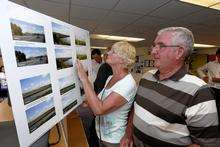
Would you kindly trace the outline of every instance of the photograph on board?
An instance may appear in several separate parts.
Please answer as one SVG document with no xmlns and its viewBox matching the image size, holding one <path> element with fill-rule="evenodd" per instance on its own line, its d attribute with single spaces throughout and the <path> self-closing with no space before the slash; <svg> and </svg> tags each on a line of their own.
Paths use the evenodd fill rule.
<svg viewBox="0 0 220 147">
<path fill-rule="evenodd" d="M 46 64 L 48 63 L 47 50 L 46 48 L 42 47 L 30 47 L 18 46 L 13 47 L 15 48 L 15 52 L 17 64 L 18 67 L 25 66 L 35 65 L 42 64 Z"/>
<path fill-rule="evenodd" d="M 55 49 L 56 63 L 58 71 L 59 70 L 61 69 L 73 67 L 72 52 L 72 50 L 66 49 Z"/>
<path fill-rule="evenodd" d="M 13 40 L 24 41 L 34 42 L 38 42 L 45 43 L 45 40 L 44 27 L 39 25 L 34 24 L 19 20 L 15 19 L 10 19 L 11 28 L 12 32 Z"/>
<path fill-rule="evenodd" d="M 66 93 L 71 90 L 75 88 L 74 78 L 72 74 L 70 75 L 69 75 L 65 77 L 60 78 L 59 81 L 60 93 L 62 96 L 65 92 Z"/>
<path fill-rule="evenodd" d="M 74 92 L 72 89 L 70 92 L 66 93 L 63 95 L 62 96 L 62 100 L 63 114 L 65 114 L 67 112 L 76 105 L 77 105 L 77 101 L 75 97 L 74 98 L 75 94 L 74 96 Z"/>
<path fill-rule="evenodd" d="M 23 99 L 25 105 L 43 97 L 51 93 L 52 93 L 52 87 L 50 78 L 50 74 L 44 74 L 46 75 L 41 75 L 33 77 L 20 80 L 21 87 Z"/>
<path fill-rule="evenodd" d="M 86 60 L 87 58 L 87 54 L 81 54 L 77 53 L 76 57 L 77 55 L 77 59 L 82 60 Z"/>
<path fill-rule="evenodd" d="M 52 22 L 52 26 L 53 36 L 54 44 L 61 45 L 69 45 L 69 46 L 71 45 L 70 40 L 70 33 L 69 35 L 70 30 L 66 27 L 56 23 Z"/>
<path fill-rule="evenodd" d="M 50 119 L 56 115 L 55 110 L 55 108 L 53 98 L 52 96 L 47 96 L 49 97 L 45 100 L 34 106 L 30 108 L 25 111 L 26 113 L 28 124 L 30 134 Z"/>
<path fill-rule="evenodd" d="M 86 46 L 86 37 L 82 34 L 76 34 L 75 37 L 75 44 L 81 46 Z"/>
<path fill-rule="evenodd" d="M 0 102 L 1 102 L 8 97 L 8 89 L 6 77 L 5 72 L 3 61 L 2 53 L 1 52 L 1 47 L 0 50 Z"/>
</svg>

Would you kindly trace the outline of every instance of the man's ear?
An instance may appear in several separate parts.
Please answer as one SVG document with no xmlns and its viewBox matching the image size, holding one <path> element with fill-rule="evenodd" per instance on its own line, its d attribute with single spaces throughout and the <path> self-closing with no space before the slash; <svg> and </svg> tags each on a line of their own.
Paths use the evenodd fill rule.
<svg viewBox="0 0 220 147">
<path fill-rule="evenodd" d="M 184 47 L 180 46 L 177 51 L 176 59 L 179 60 L 180 59 L 185 60 L 186 53 L 186 49 Z"/>
</svg>

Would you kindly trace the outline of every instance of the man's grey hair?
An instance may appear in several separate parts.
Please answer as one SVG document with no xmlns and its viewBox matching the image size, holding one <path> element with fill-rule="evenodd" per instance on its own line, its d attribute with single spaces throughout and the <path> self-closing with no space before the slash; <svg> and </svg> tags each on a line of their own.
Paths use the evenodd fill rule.
<svg viewBox="0 0 220 147">
<path fill-rule="evenodd" d="M 173 32 L 173 37 L 172 41 L 173 45 L 181 45 L 185 47 L 186 49 L 186 51 L 185 58 L 189 57 L 192 53 L 194 44 L 194 38 L 192 33 L 189 29 L 182 27 L 167 27 L 169 28 L 160 29 L 162 30 L 158 31 L 158 35 L 159 35 L 165 32 Z"/>
</svg>

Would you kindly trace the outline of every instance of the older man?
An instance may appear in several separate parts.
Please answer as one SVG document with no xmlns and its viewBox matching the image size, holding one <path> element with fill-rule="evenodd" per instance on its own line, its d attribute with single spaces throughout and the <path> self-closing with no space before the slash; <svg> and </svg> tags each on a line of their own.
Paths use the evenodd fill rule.
<svg viewBox="0 0 220 147">
<path fill-rule="evenodd" d="M 134 106 L 134 112 L 131 114 L 130 121 L 133 116 L 133 125 L 129 124 L 120 145 L 126 147 L 130 142 L 132 132 L 133 134 L 134 143 L 136 147 L 147 147 L 151 146 L 154 147 L 165 146 L 169 147 L 176 146 L 196 146 L 215 147 L 220 146 L 220 132 L 218 126 L 219 125 L 215 99 L 210 89 L 206 85 L 204 81 L 194 76 L 188 74 L 184 65 L 185 61 L 192 51 L 194 42 L 193 35 L 188 29 L 180 27 L 169 27 L 159 31 L 152 47 L 152 51 L 151 53 L 155 61 L 154 66 L 158 69 L 147 72 L 142 78 L 139 85 Z"/>
</svg>

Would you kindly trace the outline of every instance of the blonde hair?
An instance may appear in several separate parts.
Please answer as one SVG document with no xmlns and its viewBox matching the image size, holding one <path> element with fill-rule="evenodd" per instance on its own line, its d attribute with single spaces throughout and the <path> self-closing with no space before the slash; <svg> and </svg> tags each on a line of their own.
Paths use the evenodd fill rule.
<svg viewBox="0 0 220 147">
<path fill-rule="evenodd" d="M 130 69 L 135 62 L 136 52 L 134 45 L 133 47 L 130 43 L 123 41 L 119 41 L 121 42 L 115 42 L 117 43 L 113 44 L 111 49 L 122 58 L 123 58 L 125 62 L 126 68 Z"/>
</svg>

